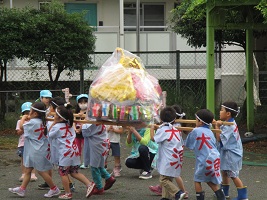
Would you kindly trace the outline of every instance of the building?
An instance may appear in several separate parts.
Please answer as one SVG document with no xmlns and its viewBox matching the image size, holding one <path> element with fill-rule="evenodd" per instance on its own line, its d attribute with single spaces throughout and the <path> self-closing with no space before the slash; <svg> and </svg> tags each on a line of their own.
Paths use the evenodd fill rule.
<svg viewBox="0 0 267 200">
<path fill-rule="evenodd" d="M 86 19 L 90 25 L 96 27 L 95 34 L 97 38 L 96 43 L 96 52 L 113 52 L 116 47 L 120 47 L 133 52 L 140 51 L 167 51 L 190 51 L 190 58 L 180 60 L 180 80 L 186 80 L 190 79 L 201 80 L 206 79 L 206 54 L 198 52 L 206 48 L 196 49 L 188 46 L 186 40 L 171 31 L 168 27 L 168 19 L 170 15 L 170 11 L 177 5 L 177 1 L 173 0 L 61 0 L 65 5 L 66 10 L 71 13 L 76 12 L 89 11 L 86 15 Z M 245 82 L 245 53 L 239 53 L 237 57 L 229 60 L 226 54 L 223 54 L 215 67 L 215 79 L 219 81 L 216 90 L 220 101 L 230 99 L 234 96 L 245 96 L 244 91 L 240 92 Z M 149 71 L 159 79 L 169 79 L 176 80 L 176 59 L 172 55 L 166 54 L 161 61 L 153 59 L 153 57 L 149 55 L 142 57 L 145 66 L 149 66 Z M 21 8 L 27 6 L 31 6 L 39 9 L 49 1 L 35 0 L 3 0 L 1 6 Z M 8 81 L 22 80 L 27 81 L 25 74 L 28 69 L 25 65 L 25 61 L 15 60 L 9 63 L 10 70 L 19 69 L 19 76 L 9 75 Z M 92 55 L 96 66 L 101 66 L 105 60 L 105 57 L 98 59 L 95 58 L 96 55 Z M 95 71 L 87 70 L 84 76 L 94 79 Z M 256 95 L 258 92 L 258 79 L 256 73 L 256 83 L 255 81 Z M 236 47 L 227 47 L 226 50 L 243 50 Z M 68 78 L 62 74 L 60 80 L 65 80 Z M 79 75 L 77 71 L 77 76 L 72 76 L 78 80 Z M 240 98 L 240 105 L 245 98 Z M 141 22 L 137 24 L 137 19 Z"/>
</svg>

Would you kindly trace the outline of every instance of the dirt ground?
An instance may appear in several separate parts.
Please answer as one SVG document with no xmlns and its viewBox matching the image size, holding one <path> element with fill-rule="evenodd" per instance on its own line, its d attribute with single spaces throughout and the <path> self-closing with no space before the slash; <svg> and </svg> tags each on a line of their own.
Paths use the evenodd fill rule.
<svg viewBox="0 0 267 200">
<path fill-rule="evenodd" d="M 121 139 L 121 153 L 122 151 L 121 161 L 123 170 L 121 171 L 122 176 L 118 178 L 113 187 L 100 196 L 93 196 L 89 199 L 106 200 L 113 200 L 117 199 L 134 200 L 138 199 L 153 200 L 160 199 L 160 197 L 153 194 L 148 190 L 148 186 L 158 184 L 159 175 L 157 171 L 153 171 L 153 178 L 148 180 L 142 180 L 138 179 L 139 170 L 129 169 L 124 165 L 125 158 L 130 154 L 130 149 L 125 146 L 126 135 L 123 135 Z M 0 200 L 4 200 L 8 199 L 12 200 L 17 199 L 22 199 L 12 194 L 6 190 L 10 187 L 18 186 L 21 183 L 17 180 L 20 176 L 20 160 L 16 153 L 16 148 L 12 148 L 10 149 L 0 150 Z M 250 199 L 267 199 L 266 181 L 267 167 L 263 166 L 256 166 L 254 161 L 253 164 L 245 164 L 241 172 L 241 178 L 246 185 L 248 186 Z M 190 156 L 192 152 L 185 151 L 185 153 L 183 169 L 181 174 L 187 191 L 189 192 L 189 199 L 196 199 L 195 194 L 193 180 L 195 158 Z M 33 182 L 28 185 L 27 192 L 25 199 L 35 200 L 36 199 L 46 199 L 42 196 L 48 191 L 38 190 L 37 185 L 44 182 L 39 175 L 37 182 Z M 260 141 L 260 143 L 257 142 L 244 144 L 244 148 L 248 148 L 252 150 L 264 153 L 266 152 L 266 141 Z M 73 194 L 73 199 L 85 199 L 85 186 L 76 180 L 74 180 L 76 188 L 76 190 Z M 212 199 L 213 194 L 210 188 L 205 184 L 202 185 L 206 193 L 206 199 Z M 61 182 L 56 170 L 54 170 L 53 175 L 55 183 L 60 187 L 61 186 Z M 79 171 L 85 175 L 91 180 L 91 174 L 89 169 L 84 169 Z M 112 157 L 109 157 L 108 169 L 111 173 L 114 164 Z M 231 186 L 231 197 L 236 197 L 236 190 L 234 186 Z M 252 159 L 256 156 L 254 154 L 250 157 L 245 159 Z"/>
</svg>

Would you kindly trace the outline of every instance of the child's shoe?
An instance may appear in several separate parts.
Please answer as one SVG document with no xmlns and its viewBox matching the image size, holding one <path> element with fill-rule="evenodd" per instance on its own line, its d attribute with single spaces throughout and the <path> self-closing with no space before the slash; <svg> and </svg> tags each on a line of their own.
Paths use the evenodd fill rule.
<svg viewBox="0 0 267 200">
<path fill-rule="evenodd" d="M 39 184 L 38 187 L 38 189 L 43 190 L 50 189 L 48 184 L 45 182 L 43 184 Z"/>
<path fill-rule="evenodd" d="M 90 167 L 84 165 L 84 162 L 81 166 L 80 164 L 80 169 L 86 169 Z"/>
<path fill-rule="evenodd" d="M 122 170 L 121 166 L 115 166 L 113 170 L 113 173 L 114 177 L 120 177 L 121 176 L 120 171 Z"/>
<path fill-rule="evenodd" d="M 15 188 L 9 188 L 8 190 L 13 193 L 18 195 L 19 196 L 24 197 L 25 195 L 25 190 L 21 189 L 21 187 L 17 187 Z"/>
<path fill-rule="evenodd" d="M 24 174 L 23 173 L 19 179 L 19 182 L 22 182 L 24 178 Z"/>
<path fill-rule="evenodd" d="M 224 193 L 222 189 L 218 189 L 220 190 L 215 191 L 215 194 L 217 198 L 217 200 L 226 200 L 225 194 Z"/>
<path fill-rule="evenodd" d="M 91 196 L 94 189 L 95 188 L 96 188 L 95 184 L 96 183 L 92 182 L 88 185 L 86 196 L 88 198 Z"/>
<path fill-rule="evenodd" d="M 95 187 L 94 188 L 91 193 L 91 195 L 100 195 L 104 193 L 104 188 L 99 189 Z"/>
<path fill-rule="evenodd" d="M 69 187 L 71 192 L 75 192 L 75 184 L 73 183 L 69 183 Z M 61 193 L 62 192 L 66 191 L 65 190 L 64 187 L 60 188 Z"/>
<path fill-rule="evenodd" d="M 185 193 L 181 190 L 179 190 L 175 195 L 175 200 L 181 200 L 185 197 L 186 193 Z"/>
<path fill-rule="evenodd" d="M 143 171 L 141 175 L 138 177 L 141 179 L 146 179 L 144 180 L 152 178 L 152 176 L 151 172 L 149 172 Z"/>
<path fill-rule="evenodd" d="M 188 199 L 189 198 L 188 191 L 185 191 L 185 195 L 186 194 L 183 199 Z"/>
<path fill-rule="evenodd" d="M 159 185 L 155 185 L 157 186 L 149 186 L 150 191 L 151 191 L 156 194 L 160 196 L 162 195 L 162 187 Z"/>
<path fill-rule="evenodd" d="M 49 193 L 47 193 L 43 196 L 46 197 L 51 198 L 51 197 L 60 195 L 61 191 L 60 192 L 59 188 L 55 187 L 57 188 L 54 190 L 51 189 L 47 192 Z"/>
<path fill-rule="evenodd" d="M 33 174 L 32 172 L 30 181 L 34 182 L 35 181 L 38 179 L 34 173 Z"/>
<path fill-rule="evenodd" d="M 234 197 L 233 200 L 248 200 L 247 187 L 245 186 L 241 188 L 237 188 L 238 195 L 235 199 Z"/>
<path fill-rule="evenodd" d="M 59 196 L 58 198 L 61 199 L 72 199 L 72 194 L 70 193 L 66 194 L 64 194 Z"/>
<path fill-rule="evenodd" d="M 104 190 L 107 190 L 111 188 L 112 186 L 116 181 L 116 179 L 112 176 L 106 180 L 105 183 Z"/>
</svg>

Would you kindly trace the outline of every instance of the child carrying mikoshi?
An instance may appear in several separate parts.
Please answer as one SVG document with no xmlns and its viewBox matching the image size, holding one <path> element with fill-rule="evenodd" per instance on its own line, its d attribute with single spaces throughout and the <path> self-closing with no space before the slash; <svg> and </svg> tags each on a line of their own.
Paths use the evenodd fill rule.
<svg viewBox="0 0 267 200">
<path fill-rule="evenodd" d="M 51 154 L 51 159 L 56 163 L 52 163 L 54 164 L 58 163 L 58 171 L 61 178 L 62 182 L 65 192 L 66 193 L 58 197 L 61 199 L 72 199 L 72 194 L 70 190 L 69 184 L 69 180 L 68 176 L 69 174 L 74 178 L 80 181 L 86 185 L 87 189 L 86 197 L 89 197 L 95 185 L 94 183 L 89 181 L 85 176 L 78 171 L 80 164 L 80 158 L 78 149 L 75 140 L 76 135 L 73 126 L 72 128 L 73 122 L 73 114 L 71 109 L 71 105 L 66 103 L 64 106 L 59 106 L 55 109 L 56 114 L 54 118 L 54 123 L 53 123 L 49 132 L 49 140 L 57 144 L 57 146 L 53 145 L 51 147 L 51 151 L 54 154 Z M 57 150 L 53 150 L 54 147 Z"/>
<path fill-rule="evenodd" d="M 186 194 L 183 198 L 184 199 L 188 199 L 188 193 L 185 189 L 185 187 L 181 176 L 177 176 L 179 177 L 175 177 L 175 181 L 176 181 L 178 187 Z M 176 119 L 181 119 L 185 118 L 186 114 L 183 111 L 181 107 L 182 106 L 176 105 L 171 106 L 175 109 L 176 113 Z M 156 194 L 161 196 L 162 194 L 162 187 L 159 185 L 155 185 L 157 186 L 149 186 L 150 191 L 154 192 Z M 174 122 L 173 125 L 175 127 L 181 127 L 181 124 L 178 122 Z M 181 138 L 182 145 L 184 145 L 184 143 L 183 139 Z M 179 132 L 182 138 L 182 136 L 182 131 L 179 131 Z"/>
<path fill-rule="evenodd" d="M 195 115 L 196 119 L 196 127 L 188 135 L 186 139 L 185 146 L 194 151 L 196 161 L 194 179 L 196 195 L 197 195 L 197 200 L 205 200 L 205 193 L 202 188 L 202 182 L 207 183 L 210 188 L 214 191 L 217 198 L 217 200 L 225 200 L 225 196 L 223 192 L 219 187 L 218 184 L 220 184 L 222 179 L 220 171 L 220 155 L 217 149 L 216 145 L 216 141 L 215 137 L 213 133 L 210 129 L 211 124 L 214 118 L 213 113 L 207 109 L 202 109 L 197 111 Z"/>
<path fill-rule="evenodd" d="M 220 128 L 222 132 L 216 134 L 217 141 L 219 141 L 219 148 L 221 161 L 222 179 L 222 188 L 225 194 L 226 198 L 229 198 L 229 193 L 230 179 L 232 179 L 237 189 L 238 195 L 234 200 L 247 200 L 248 198 L 247 191 L 247 187 L 243 185 L 242 181 L 239 177 L 239 172 L 242 168 L 242 163 L 243 151 L 242 142 L 239 133 L 237 125 L 234 118 L 239 114 L 239 109 L 236 103 L 232 101 L 228 101 L 221 104 L 220 117 L 220 121 L 216 122 L 215 128 Z M 232 122 L 235 124 L 230 126 L 228 125 L 222 125 L 222 121 Z"/>
<path fill-rule="evenodd" d="M 162 187 L 162 200 L 168 200 L 173 198 L 173 197 L 177 200 L 183 199 L 186 194 L 181 190 L 172 182 L 175 177 L 179 177 L 181 172 L 182 167 L 183 155 L 183 142 L 180 132 L 173 125 L 176 119 L 176 112 L 174 108 L 167 106 L 160 113 L 160 118 L 163 123 L 157 130 L 154 136 L 153 135 L 154 131 L 152 127 L 151 132 L 151 138 L 159 145 L 158 150 L 157 169 L 160 174 L 159 180 Z"/>
<path fill-rule="evenodd" d="M 84 139 L 84 162 L 85 166 L 90 165 L 92 175 L 95 185 L 95 186 L 92 192 L 92 195 L 99 195 L 103 194 L 104 190 L 108 190 L 112 187 L 116 180 L 104 167 L 106 158 L 108 153 L 109 146 L 109 142 L 106 129 L 104 125 L 100 124 L 101 125 L 91 124 L 83 124 L 82 128 L 82 132 Z M 103 188 L 102 182 L 102 178 L 105 179 L 105 184 Z"/>
<path fill-rule="evenodd" d="M 57 107 L 58 107 L 65 104 L 66 102 L 66 100 L 62 97 L 55 97 L 50 100 L 49 112 L 54 113 Z M 57 152 L 57 145 L 56 141 L 51 141 L 50 139 L 51 153 L 52 155 L 56 154 L 53 151 Z M 70 177 L 70 175 L 68 175 L 69 182 L 69 186 L 72 193 L 73 192 L 75 191 L 75 185 L 72 181 Z M 49 137 L 49 133 L 52 123 L 53 125 L 53 121 L 47 121 L 47 125 L 48 135 Z M 51 162 L 54 163 L 58 164 L 57 161 L 57 157 L 56 159 L 53 155 L 53 159 L 55 159 L 55 161 L 50 159 Z M 63 188 L 60 188 L 61 191 L 65 191 L 63 186 Z M 54 116 L 49 116 L 52 118 L 54 118 Z M 55 148 L 52 147 L 55 146 Z M 45 186 L 45 184 L 42 185 Z M 51 174 L 52 176 L 52 173 Z"/>
<path fill-rule="evenodd" d="M 47 137 L 46 118 L 45 120 L 46 112 L 46 107 L 44 103 L 40 102 L 35 102 L 31 107 L 29 115 L 24 115 L 21 120 L 20 125 L 20 129 L 24 131 L 25 140 L 24 144 L 23 163 L 25 167 L 25 175 L 22 183 L 20 187 L 13 188 L 9 188 L 9 191 L 20 196 L 25 196 L 26 187 L 30 181 L 31 173 L 33 169 L 37 170 L 39 174 L 45 181 L 49 186 L 50 190 L 43 196 L 47 197 L 51 197 L 56 196 L 60 194 L 60 190 L 54 183 L 48 171 L 52 169 L 52 165 L 49 160 L 50 154 L 49 146 Z"/>
</svg>

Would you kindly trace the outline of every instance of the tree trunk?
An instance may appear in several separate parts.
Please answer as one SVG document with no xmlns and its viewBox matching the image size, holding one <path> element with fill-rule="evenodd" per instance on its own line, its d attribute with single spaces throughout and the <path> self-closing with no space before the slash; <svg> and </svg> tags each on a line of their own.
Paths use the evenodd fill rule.
<svg viewBox="0 0 267 200">
<path fill-rule="evenodd" d="M 1 77 L 0 81 L 1 85 L 1 89 L 2 91 L 4 87 L 5 89 L 5 84 L 7 80 L 7 70 L 6 72 L 7 66 L 7 61 L 5 60 L 1 60 L 1 64 L 0 62 L 1 68 Z M 2 93 L 1 91 L 0 96 L 0 120 L 1 122 L 5 121 L 6 107 L 6 102 L 5 104 L 6 97 L 6 93 Z"/>
</svg>

